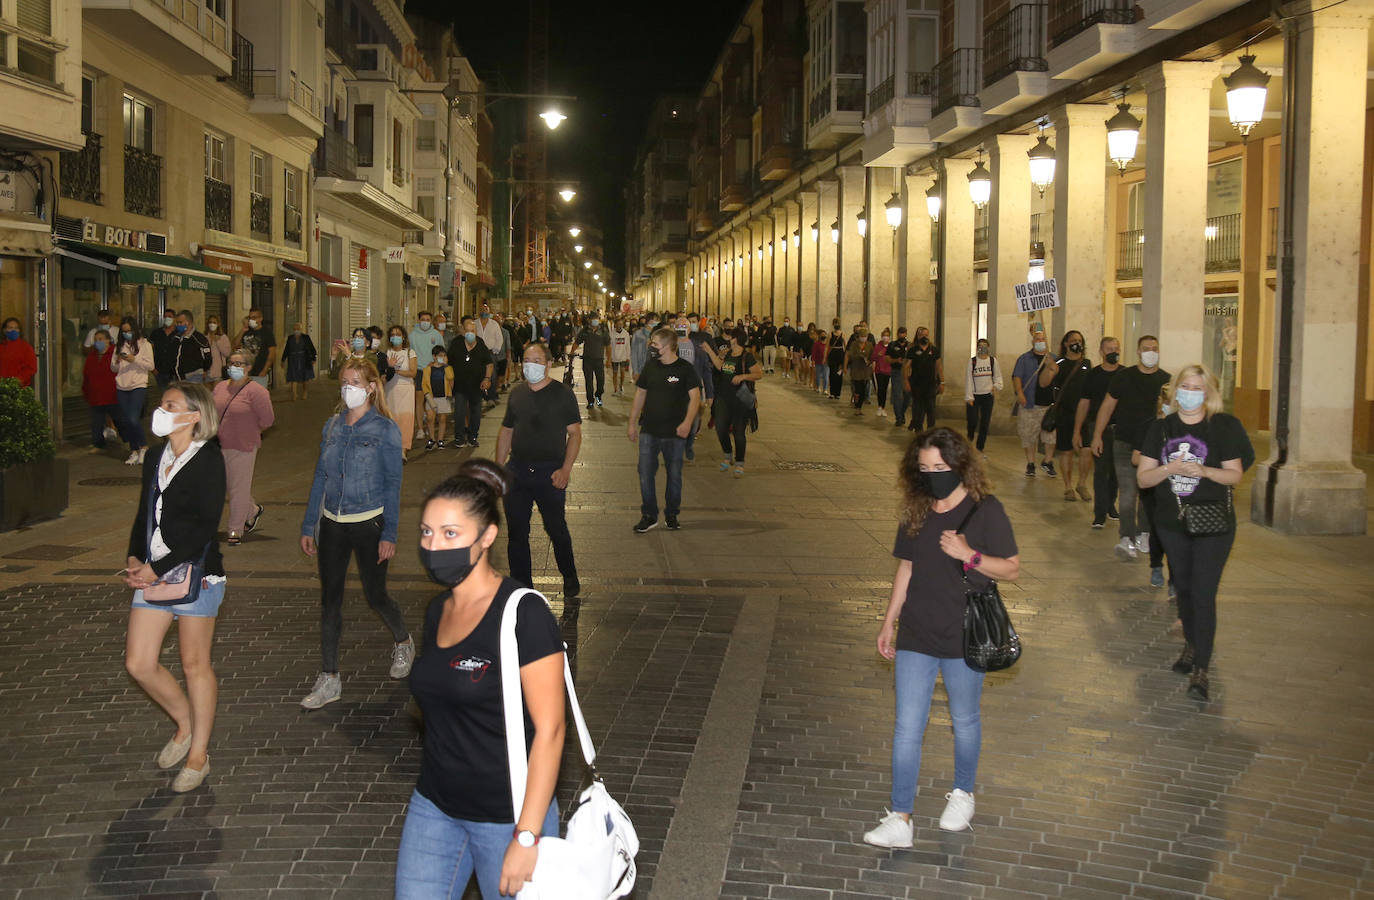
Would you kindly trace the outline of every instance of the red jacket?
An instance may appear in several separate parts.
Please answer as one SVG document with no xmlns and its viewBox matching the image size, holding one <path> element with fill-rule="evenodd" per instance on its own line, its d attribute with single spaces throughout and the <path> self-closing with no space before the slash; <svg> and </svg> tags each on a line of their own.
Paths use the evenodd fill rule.
<svg viewBox="0 0 1374 900">
<path fill-rule="evenodd" d="M 83 372 L 82 389 L 85 400 L 91 407 L 114 405 L 117 401 L 115 374 L 111 367 L 111 358 L 114 351 L 112 345 L 107 347 L 103 354 L 98 354 L 94 347 L 88 349 Z"/>
<path fill-rule="evenodd" d="M 32 346 L 22 338 L 13 341 L 0 337 L 0 378 L 17 378 L 22 386 L 30 386 L 37 371 L 36 355 Z"/>
</svg>

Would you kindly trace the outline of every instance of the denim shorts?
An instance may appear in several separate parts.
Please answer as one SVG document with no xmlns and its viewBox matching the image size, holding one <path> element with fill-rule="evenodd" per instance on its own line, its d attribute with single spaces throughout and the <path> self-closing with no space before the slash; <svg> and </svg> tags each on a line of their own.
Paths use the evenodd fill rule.
<svg viewBox="0 0 1374 900">
<path fill-rule="evenodd" d="M 139 590 L 134 592 L 131 607 L 157 610 L 171 613 L 175 616 L 202 617 L 216 617 L 223 600 L 227 581 L 221 580 L 217 582 L 203 581 L 196 600 L 190 604 L 170 605 L 151 604 L 143 600 L 143 592 Z"/>
</svg>

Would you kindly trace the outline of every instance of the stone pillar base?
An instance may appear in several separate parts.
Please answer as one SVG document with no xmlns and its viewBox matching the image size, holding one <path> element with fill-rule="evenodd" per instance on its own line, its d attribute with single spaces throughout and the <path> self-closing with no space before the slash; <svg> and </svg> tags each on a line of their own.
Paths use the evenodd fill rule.
<svg viewBox="0 0 1374 900">
<path fill-rule="evenodd" d="M 1366 479 L 1362 470 L 1340 463 L 1287 465 L 1277 470 L 1274 486 L 1273 522 L 1266 521 L 1266 506 L 1270 491 L 1271 463 L 1265 462 L 1258 465 L 1252 491 L 1251 520 L 1285 534 L 1330 535 L 1363 535 L 1367 533 L 1367 507 Z"/>
</svg>

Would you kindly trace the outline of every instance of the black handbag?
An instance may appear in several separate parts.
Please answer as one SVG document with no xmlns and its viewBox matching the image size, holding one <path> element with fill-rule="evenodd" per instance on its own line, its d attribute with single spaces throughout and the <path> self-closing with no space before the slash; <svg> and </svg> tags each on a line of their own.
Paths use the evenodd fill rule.
<svg viewBox="0 0 1374 900">
<path fill-rule="evenodd" d="M 1047 410 L 1042 420 L 1041 431 L 1052 432 L 1056 431 L 1060 400 L 1066 393 L 1069 385 L 1083 367 L 1076 364 L 1073 370 L 1059 389 L 1052 404 Z M 1075 361 L 1067 359 L 1063 362 L 1074 363 Z"/>
<path fill-rule="evenodd" d="M 1022 645 L 1003 602 L 996 582 L 991 580 L 986 587 L 975 587 L 968 582 L 967 573 L 960 562 L 955 560 L 960 567 L 965 587 L 965 607 L 963 633 L 963 657 L 969 668 L 981 672 L 996 671 L 1008 668 L 1017 662 L 1022 652 Z M 981 504 L 978 500 L 955 532 L 961 534 Z"/>
<path fill-rule="evenodd" d="M 1236 530 L 1237 525 L 1233 500 L 1233 487 L 1227 484 L 1227 498 L 1223 501 L 1192 503 L 1184 503 L 1170 484 L 1165 486 L 1174 498 L 1178 508 L 1178 519 L 1185 533 L 1194 536 L 1203 536 L 1221 534 Z M 1164 428 L 1166 436 L 1171 436 L 1170 419 L 1166 418 Z"/>
</svg>

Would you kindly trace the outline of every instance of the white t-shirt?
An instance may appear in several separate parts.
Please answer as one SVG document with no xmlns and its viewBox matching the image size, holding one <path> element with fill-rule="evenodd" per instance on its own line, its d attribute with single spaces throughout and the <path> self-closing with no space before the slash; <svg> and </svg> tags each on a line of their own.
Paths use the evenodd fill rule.
<svg viewBox="0 0 1374 900">
<path fill-rule="evenodd" d="M 610 333 L 611 337 L 611 359 L 612 363 L 628 362 L 630 358 L 630 333 L 625 330 L 616 330 L 612 329 Z"/>
</svg>

